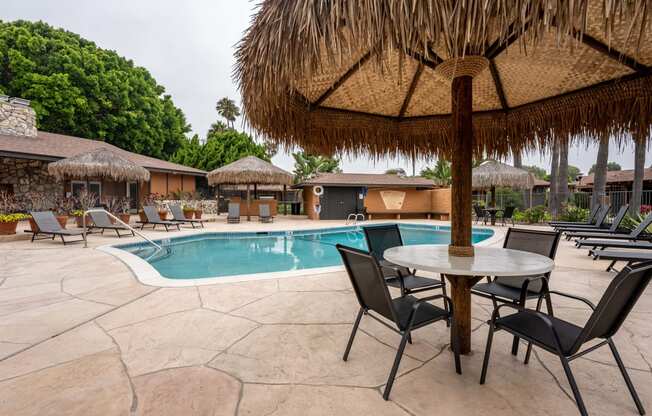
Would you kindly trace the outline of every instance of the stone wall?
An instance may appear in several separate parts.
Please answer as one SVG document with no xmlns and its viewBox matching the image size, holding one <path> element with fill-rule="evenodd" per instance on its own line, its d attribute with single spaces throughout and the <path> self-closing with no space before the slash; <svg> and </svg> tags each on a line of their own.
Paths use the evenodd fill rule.
<svg viewBox="0 0 652 416">
<path fill-rule="evenodd" d="M 57 182 L 54 177 L 48 174 L 47 167 L 48 162 L 36 160 L 32 160 L 8 158 L 0 158 L 0 184 L 12 187 L 15 195 L 20 202 L 24 201 L 25 196 L 29 191 L 43 192 L 55 196 L 59 196 L 63 194 L 63 182 Z"/>
<path fill-rule="evenodd" d="M 29 101 L 25 100 L 11 99 L 5 96 L 0 96 L 0 134 L 22 136 L 37 136 L 36 119 L 35 111 L 29 106 Z"/>
</svg>

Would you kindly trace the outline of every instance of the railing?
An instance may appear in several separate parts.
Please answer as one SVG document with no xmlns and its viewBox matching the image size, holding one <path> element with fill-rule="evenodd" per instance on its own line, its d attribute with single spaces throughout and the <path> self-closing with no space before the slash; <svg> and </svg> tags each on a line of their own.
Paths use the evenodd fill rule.
<svg viewBox="0 0 652 416">
<path fill-rule="evenodd" d="M 350 213 L 347 218 L 345 224 L 346 225 L 357 225 L 358 219 L 362 219 L 360 220 L 362 221 L 366 220 L 364 214 L 360 213 Z"/>
<path fill-rule="evenodd" d="M 115 221 L 143 239 L 152 245 L 158 250 L 162 250 L 162 247 L 129 225 L 125 223 L 114 215 L 103 209 L 91 209 L 85 211 L 82 217 L 82 222 L 84 243 L 84 247 L 87 248 L 87 234 L 86 219 L 87 215 L 91 212 L 103 212 L 107 214 L 111 218 Z"/>
</svg>

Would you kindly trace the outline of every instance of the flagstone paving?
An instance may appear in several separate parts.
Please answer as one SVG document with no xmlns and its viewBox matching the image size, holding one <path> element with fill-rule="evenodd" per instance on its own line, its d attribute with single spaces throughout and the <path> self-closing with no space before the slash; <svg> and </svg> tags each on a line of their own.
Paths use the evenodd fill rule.
<svg viewBox="0 0 652 416">
<path fill-rule="evenodd" d="M 181 288 L 160 288 L 142 285 L 122 262 L 92 247 L 118 242 L 113 237 L 91 236 L 91 248 L 75 245 L 63 247 L 60 243 L 18 241 L 1 243 L 0 296 L 0 415 L 316 415 L 372 414 L 383 416 L 420 415 L 573 415 L 578 414 L 560 364 L 553 355 L 536 349 L 529 365 L 523 365 L 524 344 L 517 358 L 510 355 L 511 337 L 497 332 L 486 385 L 478 385 L 491 302 L 485 298 L 474 299 L 472 355 L 462 357 L 463 375 L 456 375 L 449 346 L 449 332 L 443 322 L 415 331 L 412 345 L 408 344 L 390 400 L 385 403 L 381 395 L 400 337 L 372 319 L 363 319 L 347 363 L 341 358 L 358 306 L 344 271 L 316 275 Z M 600 349 L 571 363 L 590 415 L 636 415 L 636 410 L 608 349 Z M 647 409 L 652 409 L 652 289 L 648 289 L 614 340 Z M 564 240 L 559 248 L 551 283 L 553 288 L 598 300 L 614 274 L 605 272 L 606 262 L 595 262 Z M 342 224 L 280 218 L 273 224 L 246 223 L 228 226 L 222 220 L 207 227 L 212 230 L 293 229 Z M 590 312 L 584 305 L 565 299 L 555 299 L 556 315 L 583 325 Z M 162 236 L 162 232 L 151 232 L 147 235 Z"/>
</svg>

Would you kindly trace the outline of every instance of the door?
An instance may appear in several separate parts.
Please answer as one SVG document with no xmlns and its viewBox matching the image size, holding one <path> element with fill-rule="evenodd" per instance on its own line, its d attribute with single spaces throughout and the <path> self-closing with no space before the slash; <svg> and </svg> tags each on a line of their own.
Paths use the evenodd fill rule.
<svg viewBox="0 0 652 416">
<path fill-rule="evenodd" d="M 138 183 L 134 182 L 128 182 L 127 185 L 126 195 L 129 200 L 130 208 L 132 210 L 137 210 L 138 208 L 138 203 L 139 199 L 138 192 Z"/>
<path fill-rule="evenodd" d="M 356 187 L 324 187 L 324 194 L 321 199 L 322 207 L 320 218 L 326 220 L 346 219 L 349 214 L 361 212 L 361 203 L 359 203 L 359 196 L 362 190 Z"/>
</svg>

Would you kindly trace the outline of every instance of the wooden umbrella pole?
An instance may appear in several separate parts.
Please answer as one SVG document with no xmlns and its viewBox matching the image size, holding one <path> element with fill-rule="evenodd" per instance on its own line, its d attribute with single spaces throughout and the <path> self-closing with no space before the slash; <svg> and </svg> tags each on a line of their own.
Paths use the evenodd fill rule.
<svg viewBox="0 0 652 416">
<path fill-rule="evenodd" d="M 247 191 L 246 189 L 247 195 L 247 221 L 251 221 L 250 204 L 250 184 L 247 184 Z"/>
</svg>

